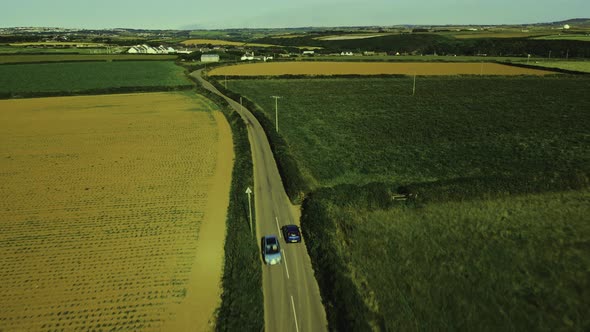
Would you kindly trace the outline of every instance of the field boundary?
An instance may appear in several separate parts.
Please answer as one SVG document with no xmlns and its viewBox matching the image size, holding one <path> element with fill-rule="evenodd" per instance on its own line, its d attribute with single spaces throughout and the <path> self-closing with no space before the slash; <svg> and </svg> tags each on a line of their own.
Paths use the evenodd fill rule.
<svg viewBox="0 0 590 332">
<path fill-rule="evenodd" d="M 250 145 L 246 126 L 239 114 L 233 110 L 223 98 L 205 89 L 190 76 L 187 69 L 187 77 L 196 83 L 196 92 L 202 95 L 219 107 L 229 123 L 232 130 L 235 156 L 230 193 L 230 201 L 227 214 L 226 229 L 227 229 L 224 248 L 224 264 L 222 280 L 222 291 L 220 307 L 216 311 L 216 331 L 234 331 L 238 330 L 255 331 L 262 331 L 264 327 L 264 315 L 262 287 L 262 272 L 257 241 L 250 234 L 248 215 L 248 200 L 244 193 L 246 187 L 253 185 L 253 166 Z"/>
</svg>

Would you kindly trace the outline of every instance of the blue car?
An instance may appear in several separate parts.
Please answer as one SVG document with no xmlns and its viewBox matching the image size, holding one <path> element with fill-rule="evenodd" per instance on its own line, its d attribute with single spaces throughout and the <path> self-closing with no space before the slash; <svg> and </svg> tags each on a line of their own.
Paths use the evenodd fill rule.
<svg viewBox="0 0 590 332">
<path fill-rule="evenodd" d="M 281 252 L 278 238 L 274 235 L 269 235 L 262 238 L 262 250 L 263 254 L 264 262 L 269 265 L 273 265 L 281 263 Z"/>
<path fill-rule="evenodd" d="M 296 225 L 286 225 L 281 228 L 282 230 L 283 236 L 285 240 L 288 244 L 293 242 L 297 243 L 301 242 L 301 233 L 298 226 Z"/>
</svg>

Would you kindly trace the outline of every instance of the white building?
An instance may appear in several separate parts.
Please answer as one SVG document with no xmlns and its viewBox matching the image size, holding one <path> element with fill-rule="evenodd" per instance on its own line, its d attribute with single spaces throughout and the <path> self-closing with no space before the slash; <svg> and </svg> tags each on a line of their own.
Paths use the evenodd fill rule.
<svg viewBox="0 0 590 332">
<path fill-rule="evenodd" d="M 242 61 L 249 61 L 254 60 L 254 52 L 250 53 L 245 53 L 241 58 Z"/>
<path fill-rule="evenodd" d="M 166 47 L 162 45 L 158 47 L 152 47 L 148 45 L 144 44 L 142 45 L 136 45 L 130 48 L 127 52 L 127 53 L 134 54 L 171 54 L 176 53 L 176 50 L 171 47 Z"/>
<path fill-rule="evenodd" d="M 218 54 L 202 54 L 201 57 L 201 62 L 219 62 L 220 58 Z"/>
<path fill-rule="evenodd" d="M 250 53 L 245 53 L 241 58 L 242 61 L 247 61 L 260 60 L 264 61 L 273 60 L 273 57 L 271 56 L 256 56 L 255 57 L 254 52 Z"/>
</svg>

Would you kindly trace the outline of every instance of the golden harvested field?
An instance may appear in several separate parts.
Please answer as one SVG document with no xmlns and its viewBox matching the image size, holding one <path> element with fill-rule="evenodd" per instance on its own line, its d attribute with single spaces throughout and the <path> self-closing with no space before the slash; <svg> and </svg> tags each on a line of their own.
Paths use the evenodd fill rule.
<svg viewBox="0 0 590 332">
<path fill-rule="evenodd" d="M 162 331 L 206 330 L 219 301 L 225 225 L 233 160 L 233 148 L 229 123 L 205 98 L 189 93 L 148 93 L 138 94 L 5 100 L 0 101 L 0 280 L 0 331 L 110 331 Z"/>
<path fill-rule="evenodd" d="M 261 63 L 247 64 L 215 68 L 209 72 L 209 76 L 220 75 L 245 76 L 301 75 L 378 75 L 383 74 L 424 75 L 541 75 L 556 74 L 554 72 L 516 67 L 492 63 L 438 63 L 418 62 L 414 63 L 360 62 L 269 62 Z"/>
</svg>

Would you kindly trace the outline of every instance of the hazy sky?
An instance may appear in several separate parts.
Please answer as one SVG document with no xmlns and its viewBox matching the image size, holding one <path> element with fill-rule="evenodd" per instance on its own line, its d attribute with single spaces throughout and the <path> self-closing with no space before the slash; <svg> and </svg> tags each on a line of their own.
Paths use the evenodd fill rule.
<svg viewBox="0 0 590 332">
<path fill-rule="evenodd" d="M 395 25 L 402 24 L 504 24 L 550 22 L 573 18 L 590 17 L 590 0 L 584 0 L 378 0 L 208 0 L 152 0 L 23 0 L 15 1 L 5 0 L 0 7 L 0 27 L 35 26 L 78 28 L 134 28 L 157 29 L 210 28 L 231 28 L 327 26 Z"/>
</svg>

